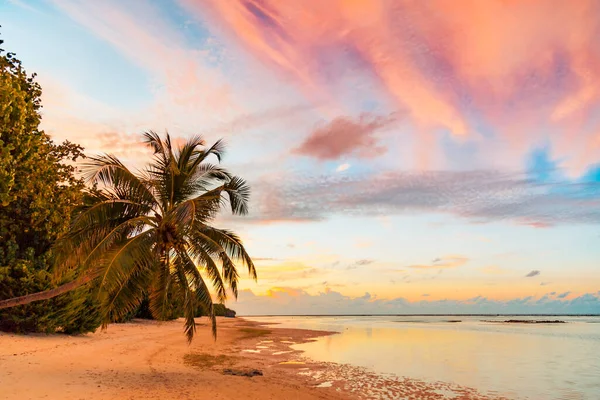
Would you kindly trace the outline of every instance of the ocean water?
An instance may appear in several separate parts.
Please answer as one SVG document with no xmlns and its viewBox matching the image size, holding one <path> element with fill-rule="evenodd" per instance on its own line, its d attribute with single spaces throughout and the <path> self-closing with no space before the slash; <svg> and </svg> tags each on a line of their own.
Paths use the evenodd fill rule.
<svg viewBox="0 0 600 400">
<path fill-rule="evenodd" d="M 600 317 L 588 316 L 389 316 L 328 316 L 324 317 L 245 317 L 255 321 L 280 323 L 282 327 L 336 331 L 340 334 L 320 338 L 313 342 L 295 346 L 313 360 L 349 364 L 367 368 L 375 372 L 431 381 L 443 381 L 476 388 L 483 393 L 496 393 L 513 399 L 548 400 L 600 400 Z M 562 320 L 564 324 L 520 324 L 502 322 L 509 319 L 522 320 Z"/>
</svg>

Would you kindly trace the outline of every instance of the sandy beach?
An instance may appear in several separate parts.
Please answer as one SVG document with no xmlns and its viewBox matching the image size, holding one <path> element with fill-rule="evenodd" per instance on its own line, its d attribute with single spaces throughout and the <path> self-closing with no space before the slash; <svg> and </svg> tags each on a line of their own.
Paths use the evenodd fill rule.
<svg viewBox="0 0 600 400">
<path fill-rule="evenodd" d="M 107 330 L 81 336 L 0 334 L 0 399 L 7 399 L 226 399 L 338 399 L 375 398 L 442 399 L 449 395 L 457 399 L 488 399 L 472 389 L 459 387 L 446 383 L 433 383 L 401 378 L 382 377 L 351 366 L 312 362 L 303 358 L 301 353 L 290 348 L 290 344 L 303 342 L 332 333 L 297 329 L 284 329 L 271 325 L 262 325 L 239 318 L 231 319 L 221 318 L 219 322 L 218 341 L 213 340 L 206 320 L 198 320 L 198 331 L 192 344 L 188 344 L 182 332 L 182 323 L 178 321 L 160 323 L 137 320 L 130 323 L 110 325 Z M 264 375 L 251 377 L 226 375 L 224 369 L 245 372 L 259 369 Z"/>
</svg>

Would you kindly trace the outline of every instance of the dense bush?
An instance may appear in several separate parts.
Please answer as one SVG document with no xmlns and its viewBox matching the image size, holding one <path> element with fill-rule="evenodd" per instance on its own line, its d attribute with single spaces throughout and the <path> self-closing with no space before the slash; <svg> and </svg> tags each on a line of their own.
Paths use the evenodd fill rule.
<svg viewBox="0 0 600 400">
<path fill-rule="evenodd" d="M 214 304 L 214 311 L 216 316 L 233 317 L 235 317 L 236 313 L 235 311 L 228 308 L 225 305 L 221 304 Z"/>
<path fill-rule="evenodd" d="M 34 76 L 28 76 L 15 56 L 0 49 L 0 300 L 50 289 L 73 276 L 64 276 L 58 281 L 51 272 L 51 247 L 57 237 L 67 230 L 72 213 L 82 200 L 83 183 L 74 176 L 75 168 L 66 162 L 73 162 L 82 156 L 82 147 L 67 142 L 58 146 L 40 129 L 41 89 Z M 89 288 L 81 288 L 56 298 L 11 308 L 0 310 L 0 330 L 20 332 L 48 332 L 63 331 L 71 334 L 96 330 L 100 322 L 97 303 Z"/>
<path fill-rule="evenodd" d="M 154 320 L 154 318 L 151 313 L 149 305 L 150 303 L 148 298 L 146 297 L 141 303 L 135 312 L 130 313 L 125 317 L 113 322 L 128 322 L 135 318 Z M 169 308 L 170 312 L 166 316 L 165 320 L 173 320 L 183 316 L 183 307 L 175 301 L 171 300 L 171 304 Z M 222 304 L 213 304 L 215 316 L 235 317 L 236 312 L 226 307 Z M 203 311 L 201 307 L 199 307 L 196 314 L 196 318 L 208 315 Z"/>
<path fill-rule="evenodd" d="M 215 316 L 228 317 L 235 317 L 236 313 L 235 311 L 228 308 L 223 304 L 219 303 L 219 304 L 215 303 L 213 306 Z M 196 314 L 196 317 L 206 316 L 209 313 L 207 313 L 200 307 L 199 307 Z"/>
<path fill-rule="evenodd" d="M 121 318 L 116 318 L 112 321 L 118 323 L 131 321 L 132 319 L 136 318 L 153 320 L 155 319 L 152 314 L 150 308 L 150 301 L 146 295 L 138 307 L 135 311 L 129 313 L 125 316 Z M 180 304 L 174 300 L 170 299 L 170 307 L 167 307 L 168 311 L 165 316 L 164 320 L 173 320 L 183 316 L 183 310 L 181 304 Z"/>
</svg>

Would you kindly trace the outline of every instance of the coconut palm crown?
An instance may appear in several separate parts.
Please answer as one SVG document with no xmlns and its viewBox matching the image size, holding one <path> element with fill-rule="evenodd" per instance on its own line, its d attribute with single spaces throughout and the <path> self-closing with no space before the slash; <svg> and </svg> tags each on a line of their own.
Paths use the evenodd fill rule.
<svg viewBox="0 0 600 400">
<path fill-rule="evenodd" d="M 153 151 L 153 159 L 143 170 L 134 173 L 113 155 L 106 155 L 89 158 L 82 167 L 83 176 L 94 188 L 89 193 L 91 201 L 80 210 L 74 218 L 69 232 L 61 238 L 54 250 L 57 263 L 62 269 L 77 268 L 88 274 L 92 274 L 98 283 L 103 306 L 103 326 L 135 310 L 145 296 L 149 296 L 151 313 L 158 319 L 164 319 L 172 297 L 182 303 L 185 322 L 184 329 L 190 343 L 195 332 L 194 316 L 199 308 L 211 318 L 213 334 L 216 338 L 216 322 L 210 290 L 206 280 L 210 281 L 216 299 L 222 303 L 230 292 L 237 298 L 239 276 L 236 263 L 245 265 L 251 277 L 256 279 L 256 270 L 239 237 L 231 231 L 211 226 L 222 207 L 229 207 L 233 214 L 242 215 L 247 214 L 250 191 L 245 181 L 216 164 L 209 162 L 209 158 L 215 158 L 219 163 L 225 149 L 221 140 L 208 148 L 204 147 L 204 141 L 198 136 L 175 148 L 168 133 L 164 139 L 151 131 L 144 134 L 144 141 Z"/>
</svg>

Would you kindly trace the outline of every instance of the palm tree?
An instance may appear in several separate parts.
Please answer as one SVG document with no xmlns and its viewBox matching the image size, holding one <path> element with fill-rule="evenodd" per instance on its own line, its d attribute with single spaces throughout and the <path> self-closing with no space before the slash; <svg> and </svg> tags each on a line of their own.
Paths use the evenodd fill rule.
<svg viewBox="0 0 600 400">
<path fill-rule="evenodd" d="M 246 182 L 207 160 L 212 154 L 220 162 L 224 149 L 222 141 L 218 141 L 209 148 L 204 148 L 204 141 L 199 137 L 194 137 L 175 149 L 168 133 L 164 140 L 153 131 L 144 134 L 144 142 L 152 148 L 154 153 L 152 161 L 142 172 L 134 173 L 115 157 L 110 155 L 89 158 L 82 168 L 85 179 L 94 187 L 88 193 L 90 201 L 82 207 L 73 220 L 69 232 L 58 241 L 53 250 L 57 267 L 62 271 L 78 269 L 81 274 L 79 279 L 49 291 L 1 301 L 0 308 L 52 297 L 92 280 L 98 283 L 103 306 L 103 326 L 135 310 L 145 296 L 149 296 L 151 313 L 158 319 L 164 318 L 172 296 L 182 303 L 187 337 L 191 342 L 195 331 L 194 316 L 199 308 L 211 317 L 213 334 L 216 338 L 216 322 L 210 290 L 204 278 L 211 282 L 218 302 L 226 301 L 228 290 L 237 298 L 238 273 L 235 262 L 240 262 L 246 266 L 252 278 L 256 279 L 256 270 L 239 237 L 231 231 L 210 226 L 221 209 L 228 203 L 233 214 L 244 215 L 248 212 L 249 190 Z"/>
</svg>

